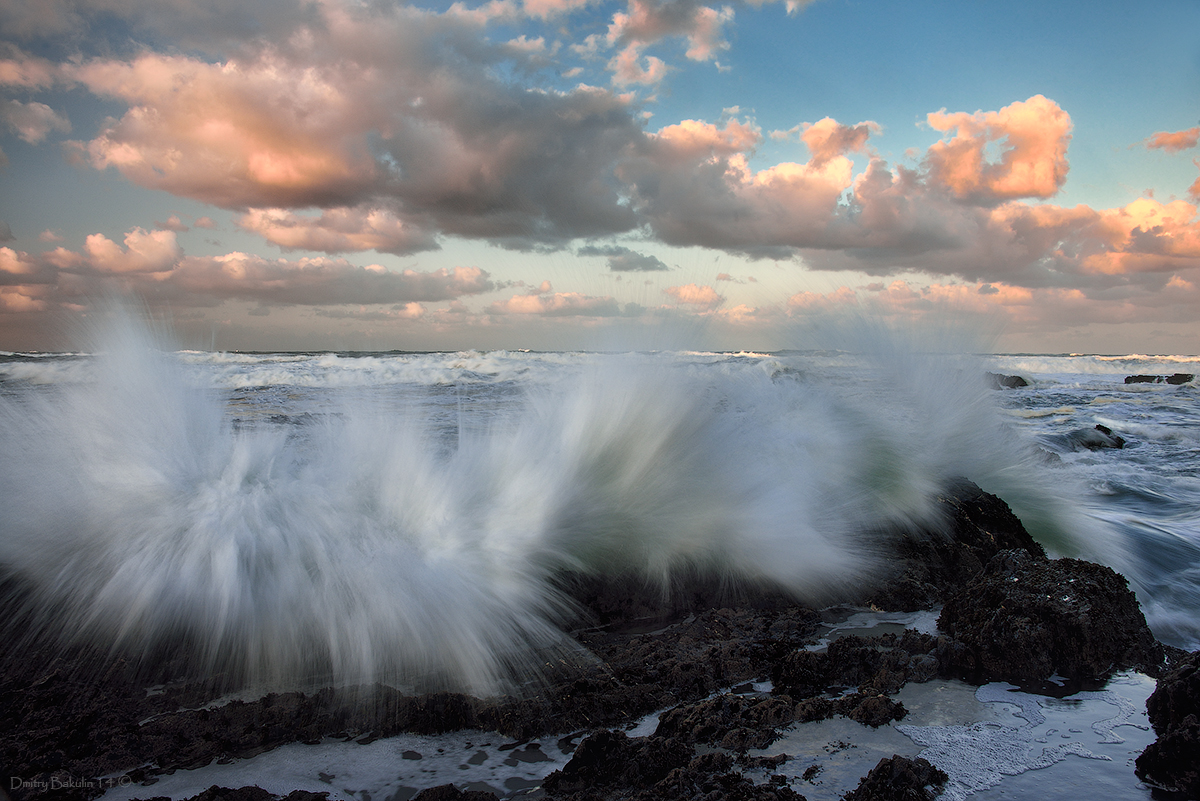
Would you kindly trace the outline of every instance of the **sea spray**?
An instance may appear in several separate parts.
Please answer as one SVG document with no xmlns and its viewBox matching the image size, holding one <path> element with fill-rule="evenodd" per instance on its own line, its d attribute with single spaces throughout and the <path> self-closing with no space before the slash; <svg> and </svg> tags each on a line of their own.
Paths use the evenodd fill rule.
<svg viewBox="0 0 1200 801">
<path fill-rule="evenodd" d="M 540 376 L 480 423 L 438 428 L 416 403 L 375 403 L 340 395 L 313 415 L 231 421 L 224 397 L 197 383 L 197 371 L 126 321 L 100 345 L 87 379 L 23 391 L 0 402 L 0 564 L 28 589 L 24 610 L 36 633 L 146 657 L 182 641 L 195 650 L 194 670 L 206 676 L 284 686 L 381 681 L 425 688 L 447 686 L 488 693 L 513 689 L 549 662 L 581 656 L 560 629 L 574 611 L 554 580 L 564 571 L 598 576 L 637 574 L 669 591 L 674 575 L 698 571 L 736 580 L 768 581 L 811 603 L 836 600 L 871 578 L 888 556 L 890 539 L 908 527 L 937 527 L 930 495 L 954 474 L 1000 482 L 1033 498 L 1038 482 L 1028 470 L 1016 470 L 976 375 L 930 368 L 903 370 L 897 360 L 863 358 L 860 372 L 837 381 L 788 368 L 787 359 L 748 358 L 732 369 L 702 369 L 677 354 L 586 355 L 568 360 L 571 368 Z"/>
</svg>

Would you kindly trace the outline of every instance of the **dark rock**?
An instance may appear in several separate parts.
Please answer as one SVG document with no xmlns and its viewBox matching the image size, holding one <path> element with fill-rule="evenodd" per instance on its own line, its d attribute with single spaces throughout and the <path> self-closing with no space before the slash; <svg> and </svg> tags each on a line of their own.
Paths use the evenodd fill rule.
<svg viewBox="0 0 1200 801">
<path fill-rule="evenodd" d="M 411 801 L 496 801 L 497 797 L 494 793 L 479 791 L 463 791 L 451 783 L 423 790 L 414 797 Z"/>
<path fill-rule="evenodd" d="M 672 770 L 665 778 L 654 786 L 630 796 L 631 801 L 804 801 L 804 797 L 787 788 L 786 776 L 773 776 L 768 784 L 756 785 L 739 773 L 729 770 L 731 763 L 727 755 L 711 753 L 698 756 L 685 767 Z"/>
<path fill-rule="evenodd" d="M 888 694 L 896 692 L 908 681 L 926 682 L 938 674 L 938 662 L 936 658 L 937 638 L 908 629 L 901 637 L 891 634 L 871 638 L 845 637 L 835 640 L 825 652 L 796 651 L 783 657 L 775 663 L 771 673 L 775 692 L 801 699 L 820 694 L 830 687 L 858 687 L 863 693 Z"/>
<path fill-rule="evenodd" d="M 961 672 L 976 681 L 1005 680 L 1016 683 L 1045 680 L 1055 673 L 1068 678 L 1090 679 L 1106 677 L 1119 668 L 1160 666 L 1165 656 L 1150 632 L 1135 597 L 1124 578 L 1107 567 L 1072 559 L 1047 560 L 1022 551 L 1007 551 L 991 559 L 983 573 L 947 602 L 939 619 L 939 628 L 947 637 L 937 651 L 944 672 Z"/>
<path fill-rule="evenodd" d="M 256 786 L 245 786 L 235 789 L 225 788 L 214 785 L 197 795 L 192 797 L 187 801 L 326 801 L 330 793 L 326 792 L 315 793 L 306 791 L 297 790 L 285 796 L 276 795 Z M 148 801 L 159 801 L 168 797 L 154 797 Z"/>
<path fill-rule="evenodd" d="M 884 758 L 860 782 L 857 788 L 844 796 L 844 801 L 929 801 L 939 794 L 949 776 L 922 758 L 910 759 L 895 754 L 892 758 Z"/>
<path fill-rule="evenodd" d="M 934 530 L 903 533 L 896 546 L 896 570 L 858 602 L 864 605 L 893 610 L 914 611 L 939 604 L 978 574 L 989 560 L 1002 550 L 1021 549 L 1037 555 L 1044 555 L 1044 551 L 1004 501 L 984 491 L 970 481 L 959 479 L 949 484 L 935 499 L 944 522 L 943 526 Z"/>
<path fill-rule="evenodd" d="M 786 655 L 776 662 L 772 669 L 773 692 L 785 694 L 797 699 L 801 699 L 819 695 L 832 683 L 832 671 L 827 653 L 801 650 Z"/>
<path fill-rule="evenodd" d="M 496 731 L 517 740 L 548 734 L 598 732 L 555 779 L 554 799 L 652 799 L 799 799 L 780 779 L 756 786 L 718 755 L 695 755 L 697 744 L 737 751 L 769 742 L 780 725 L 843 715 L 875 727 L 904 717 L 904 707 L 888 696 L 905 683 L 982 663 L 981 644 L 962 633 L 941 639 L 915 633 L 836 640 L 823 655 L 797 650 L 812 642 L 820 616 L 769 588 L 735 588 L 698 576 L 682 581 L 670 597 L 644 585 L 638 598 L 621 597 L 632 586 L 619 580 L 606 589 L 581 578 L 574 585 L 593 625 L 574 632 L 575 640 L 593 657 L 552 666 L 523 696 L 481 699 L 446 691 L 407 696 L 385 686 L 272 694 L 256 700 L 208 707 L 209 702 L 230 689 L 221 679 L 189 681 L 187 649 L 142 662 L 44 643 L 13 649 L 0 665 L 0 765 L 24 778 L 120 776 L 152 786 L 155 775 L 229 758 L 252 756 L 292 741 L 316 742 L 330 736 L 360 743 L 406 731 L 433 733 L 468 727 Z M 946 524 L 934 531 L 897 535 L 901 567 L 871 598 L 882 608 L 918 609 L 960 593 L 999 551 L 1018 548 L 1044 562 L 1041 550 L 1004 503 L 964 480 L 937 497 Z M 614 731 L 655 710 L 671 707 L 660 735 L 634 741 Z M 771 675 L 778 687 L 773 696 L 737 695 L 703 701 L 718 690 Z M 211 792 L 244 794 L 202 801 L 267 801 L 256 787 Z M 13 801 L 42 801 L 49 793 L 13 791 Z M 7 604 L 0 576 L 0 619 L 20 605 Z M 101 791 L 87 789 L 64 796 L 86 801 Z M 288 801 L 315 801 L 313 795 L 293 796 Z M 1031 650 L 1045 645 L 1033 637 Z"/>
<path fill-rule="evenodd" d="M 1165 383 L 1173 385 L 1180 385 L 1194 381 L 1194 374 L 1179 373 L 1169 375 L 1135 375 L 1127 376 L 1124 381 L 1125 384 L 1152 383 Z"/>
<path fill-rule="evenodd" d="M 1110 428 L 1099 424 L 1089 429 L 1081 429 L 1047 439 L 1048 443 L 1065 451 L 1116 449 L 1123 449 L 1127 443 L 1124 438 L 1114 433 Z"/>
<path fill-rule="evenodd" d="M 1163 788 L 1187 794 L 1187 798 L 1200 798 L 1200 650 L 1185 657 L 1179 665 L 1159 679 L 1157 688 L 1147 701 L 1147 712 L 1158 737 L 1136 760 L 1136 774 L 1144 781 Z"/>
<path fill-rule="evenodd" d="M 906 716 L 907 712 L 902 703 L 882 695 L 867 695 L 859 694 L 850 697 L 853 701 L 844 715 L 863 725 L 875 728 L 889 723 L 894 720 L 901 720 Z"/>
<path fill-rule="evenodd" d="M 543 782 L 542 786 L 548 793 L 561 795 L 609 788 L 649 787 L 664 778 L 674 769 L 688 764 L 694 755 L 692 747 L 679 740 L 657 737 L 632 739 L 620 731 L 601 731 L 583 739 L 569 762 L 560 770 L 552 772 Z"/>
<path fill-rule="evenodd" d="M 794 607 L 794 599 L 776 587 L 743 583 L 732 583 L 718 575 L 688 571 L 674 575 L 670 587 L 665 587 L 640 575 L 583 575 L 576 573 L 563 573 L 556 577 L 555 584 L 576 603 L 583 614 L 577 622 L 582 627 L 600 626 L 613 631 L 654 630 L 694 613 L 717 608 L 767 609 L 778 610 Z"/>
<path fill-rule="evenodd" d="M 221 787 L 214 785 L 193 798 L 189 801 L 273 801 L 278 797 L 265 790 L 256 786 L 246 786 L 235 789 Z"/>
<path fill-rule="evenodd" d="M 734 759 L 728 753 L 714 752 L 694 756 L 692 747 L 678 738 L 658 736 L 633 739 L 620 732 L 602 731 L 582 741 L 572 759 L 561 771 L 555 771 L 542 782 L 542 789 L 550 798 L 571 801 L 718 801 L 803 801 L 803 797 L 786 787 L 786 778 L 758 786 L 733 769 Z M 772 766 L 782 760 L 771 759 Z"/>
<path fill-rule="evenodd" d="M 1163 733 L 1179 726 L 1186 716 L 1200 714 L 1200 650 L 1184 657 L 1168 672 L 1159 680 L 1155 691 L 1147 701 L 1148 716 L 1156 732 Z"/>
<path fill-rule="evenodd" d="M 787 697 L 750 698 L 727 693 L 693 704 L 676 707 L 662 714 L 655 733 L 655 737 L 674 737 L 686 742 L 717 746 L 733 751 L 743 751 L 753 748 L 766 748 L 778 737 L 777 730 L 792 723 L 794 719 L 794 703 Z"/>
<path fill-rule="evenodd" d="M 1016 375 L 1009 375 L 986 372 L 985 378 L 989 386 L 994 389 L 1011 389 L 1025 387 L 1029 385 L 1027 381 L 1023 377 Z"/>
</svg>

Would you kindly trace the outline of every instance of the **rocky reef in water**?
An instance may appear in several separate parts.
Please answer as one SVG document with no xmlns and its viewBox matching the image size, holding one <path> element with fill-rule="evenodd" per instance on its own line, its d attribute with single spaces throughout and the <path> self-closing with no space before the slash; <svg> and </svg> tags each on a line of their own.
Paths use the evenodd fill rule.
<svg viewBox="0 0 1200 801">
<path fill-rule="evenodd" d="M 525 697 L 480 698 L 448 692 L 411 696 L 383 686 L 361 692 L 278 693 L 208 708 L 212 687 L 170 681 L 188 656 L 167 654 L 152 672 L 123 659 L 54 650 L 9 654 L 0 673 L 0 764 L 25 784 L 8 790 L 14 801 L 50 798 L 92 799 L 104 791 L 103 783 L 79 777 L 120 776 L 122 782 L 145 783 L 143 798 L 153 798 L 156 775 L 222 760 L 251 757 L 284 744 L 334 737 L 363 743 L 402 732 L 437 733 L 472 728 L 496 731 L 518 740 L 548 734 L 584 733 L 569 763 L 546 778 L 540 791 L 546 798 L 573 801 L 733 799 L 782 801 L 803 798 L 772 770 L 782 757 L 750 757 L 750 749 L 767 749 L 790 724 L 844 715 L 868 726 L 883 726 L 907 714 L 895 695 L 904 684 L 939 677 L 1034 684 L 1056 676 L 1079 681 L 1101 679 L 1120 669 L 1137 669 L 1161 680 L 1148 706 L 1159 740 L 1137 760 L 1139 778 L 1196 797 L 1200 782 L 1194 758 L 1200 737 L 1200 653 L 1187 655 L 1155 641 L 1124 578 L 1106 567 L 1071 559 L 1050 560 L 1003 501 L 962 480 L 937 497 L 947 523 L 944 531 L 912 532 L 900 538 L 892 572 L 851 602 L 879 609 L 905 611 L 942 607 L 938 636 L 911 631 L 874 637 L 842 636 L 822 652 L 802 649 L 815 640 L 822 615 L 769 588 L 734 588 L 701 576 L 668 598 L 638 581 L 564 577 L 562 584 L 586 610 L 575 638 L 596 660 L 551 671 L 540 690 Z M 847 798 L 854 801 L 933 798 L 946 776 L 925 761 L 895 757 L 881 761 Z M 256 787 L 210 788 L 195 801 L 267 801 L 276 797 Z M 492 798 L 448 785 L 424 789 L 416 798 L 423 800 Z M 623 729 L 651 712 L 664 709 L 655 733 L 631 738 Z M 721 692 L 742 683 L 770 678 L 771 693 Z M 20 598 L 20 586 L 11 580 L 0 588 L 9 608 Z M 296 791 L 287 801 L 313 801 L 323 795 Z M 748 772 L 769 778 L 756 784 Z"/>
</svg>

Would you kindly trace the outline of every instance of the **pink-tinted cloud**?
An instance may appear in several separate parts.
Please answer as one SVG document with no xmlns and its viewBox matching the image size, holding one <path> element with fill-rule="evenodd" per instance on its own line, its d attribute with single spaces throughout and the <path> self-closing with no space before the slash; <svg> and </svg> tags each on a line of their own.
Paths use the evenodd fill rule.
<svg viewBox="0 0 1200 801">
<path fill-rule="evenodd" d="M 669 36 L 681 36 L 687 38 L 688 48 L 685 55 L 691 60 L 704 61 L 712 59 L 718 51 L 728 48 L 728 44 L 723 38 L 723 27 L 733 19 L 733 10 L 728 7 L 718 10 L 691 0 L 628 0 L 628 11 L 615 13 L 607 35 L 609 44 L 623 47 L 632 44 L 643 46 L 649 45 Z"/>
<path fill-rule="evenodd" d="M 610 296 L 589 296 L 574 292 L 552 292 L 547 282 L 539 292 L 513 296 L 506 300 L 492 303 L 487 309 L 487 313 L 493 315 L 538 315 L 550 317 L 613 317 L 622 315 L 622 308 L 616 299 Z"/>
<path fill-rule="evenodd" d="M 336 259 L 270 260 L 242 253 L 231 253 L 220 257 L 183 259 L 164 286 L 198 297 L 218 299 L 256 300 L 266 303 L 315 305 L 358 304 L 384 304 L 443 301 L 493 288 L 486 272 L 473 266 L 422 272 L 408 270 L 393 273 L 378 265 L 358 266 Z"/>
<path fill-rule="evenodd" d="M 929 114 L 926 120 L 933 129 L 944 132 L 955 131 L 953 138 L 936 143 L 927 151 L 925 161 L 932 182 L 950 191 L 959 199 L 985 204 L 1026 197 L 1046 198 L 1055 195 L 1065 182 L 1068 170 L 1067 149 L 1070 139 L 1071 123 L 1069 115 L 1054 102 L 1041 95 L 1036 95 L 1025 101 L 1013 103 L 997 112 L 947 113 L 943 110 Z M 985 150 L 993 142 L 1000 144 L 1002 151 L 999 162 L 989 162 Z"/>
<path fill-rule="evenodd" d="M 7 58 L 0 59 L 0 85 L 32 89 L 50 87 L 59 80 L 60 72 L 58 65 L 46 59 L 32 56 L 15 49 Z"/>
<path fill-rule="evenodd" d="M 1161 149 L 1171 153 L 1177 153 L 1183 150 L 1196 147 L 1200 137 L 1200 126 L 1185 130 L 1173 132 L 1157 132 L 1143 142 L 1147 149 Z"/>
<path fill-rule="evenodd" d="M 255 233 L 286 250 L 297 249 L 335 253 L 370 250 L 401 254 L 437 248 L 436 239 L 430 234 L 382 209 L 361 207 L 328 209 L 316 217 L 296 214 L 284 209 L 252 209 L 235 221 L 241 228 Z"/>
<path fill-rule="evenodd" d="M 156 229 L 173 231 L 179 233 L 188 231 L 189 227 L 183 222 L 179 216 L 174 214 L 169 216 L 165 222 L 160 222 L 156 221 L 154 225 Z"/>
<path fill-rule="evenodd" d="M 827 117 L 815 123 L 805 125 L 800 137 L 808 147 L 812 156 L 811 163 L 815 166 L 820 166 L 834 158 L 851 152 L 862 153 L 867 152 L 867 140 L 872 133 L 878 133 L 881 129 L 877 123 L 869 121 L 853 126 L 841 125 L 831 118 Z"/>
<path fill-rule="evenodd" d="M 27 143 L 36 144 L 40 142 L 52 131 L 70 132 L 71 128 L 70 122 L 45 104 L 36 102 L 24 103 L 14 99 L 0 107 L 0 118 Z"/>
<path fill-rule="evenodd" d="M 661 240 L 777 257 L 800 251 L 810 267 L 888 275 L 904 269 L 1013 286 L 1091 290 L 1138 285 L 1141 291 L 1157 291 L 1172 274 L 1182 275 L 1199 267 L 1197 206 L 1180 200 L 1166 205 L 1147 198 L 1113 210 L 1025 203 L 1020 198 L 1052 194 L 1065 178 L 1070 118 L 1050 100 L 1037 96 L 995 112 L 931 115 L 935 125 L 958 132 L 954 140 L 935 142 L 919 169 L 889 164 L 877 157 L 857 176 L 846 153 L 864 151 L 875 129 L 869 122 L 849 127 L 828 119 L 803 127 L 813 157 L 805 164 L 782 163 L 755 171 L 748 164 L 762 136 L 754 126 L 732 119 L 721 126 L 691 120 L 661 129 L 620 165 L 618 175 L 633 188 L 634 205 Z M 998 142 L 1001 154 L 989 163 L 983 156 L 989 143 Z"/>
<path fill-rule="evenodd" d="M 665 77 L 669 69 L 664 61 L 654 56 L 644 56 L 641 47 L 636 44 L 630 44 L 621 50 L 608 61 L 607 67 L 613 74 L 613 84 L 619 87 L 625 87 L 633 85 L 652 86 L 659 84 Z"/>
<path fill-rule="evenodd" d="M 378 171 L 363 139 L 352 129 L 357 110 L 343 89 L 354 77 L 314 67 L 298 70 L 277 54 L 267 53 L 250 63 L 207 64 L 194 58 L 147 53 L 131 62 L 94 61 L 77 68 L 73 76 L 93 92 L 127 101 L 131 109 L 89 142 L 77 145 L 82 156 L 98 170 L 113 166 L 135 183 L 223 206 L 323 204 L 350 197 L 375 180 Z"/>
<path fill-rule="evenodd" d="M 723 304 L 726 299 L 715 291 L 711 286 L 705 285 L 691 284 L 667 287 L 663 291 L 674 299 L 677 303 L 711 309 Z"/>
<path fill-rule="evenodd" d="M 393 250 L 406 252 L 427 247 L 436 233 L 485 238 L 512 248 L 631 230 L 638 222 L 623 201 L 612 171 L 623 150 L 644 136 L 630 99 L 586 85 L 564 92 L 535 92 L 498 76 L 508 70 L 538 69 L 545 52 L 485 42 L 476 9 L 437 14 L 402 5 L 379 11 L 327 4 L 313 10 L 321 19 L 279 46 L 256 45 L 215 64 L 190 56 L 145 52 L 129 61 L 100 57 L 66 69 L 70 76 L 96 94 L 126 102 L 129 110 L 89 140 L 74 143 L 75 158 L 98 169 L 114 168 L 138 184 L 231 209 L 334 210 L 387 209 L 405 232 L 364 229 L 352 235 L 330 219 L 263 227 L 275 239 L 311 240 L 324 248 L 357 248 L 370 238 Z M 642 60 L 641 70 L 659 71 L 658 62 Z"/>
<path fill-rule="evenodd" d="M 580 10 L 595 0 L 523 0 L 522 6 L 527 15 L 544 19 L 569 13 Z"/>
<path fill-rule="evenodd" d="M 634 189 L 636 207 L 662 239 L 673 244 L 693 244 L 750 252 L 769 252 L 821 241 L 835 213 L 841 195 L 852 183 L 852 162 L 844 156 L 833 156 L 820 163 L 785 163 L 754 172 L 747 160 L 763 137 L 754 125 L 730 119 L 721 127 L 693 120 L 667 127 L 650 136 L 646 145 L 622 163 L 618 175 Z"/>
<path fill-rule="evenodd" d="M 402 304 L 449 301 L 495 288 L 487 273 L 478 267 L 459 267 L 429 271 L 391 271 L 379 265 L 358 266 L 337 258 L 268 259 L 239 252 L 213 257 L 190 257 L 183 254 L 172 231 L 160 230 L 149 232 L 139 228 L 125 234 L 123 247 L 99 233 L 88 236 L 82 253 L 59 247 L 38 256 L 0 246 L 0 284 L 50 306 L 76 302 L 76 298 L 103 293 L 115 280 L 121 289 L 138 293 L 153 303 L 166 302 L 175 307 L 216 305 L 225 300 L 256 301 L 266 306 L 274 304 L 295 304 L 316 306 Z"/>
<path fill-rule="evenodd" d="M 89 235 L 86 239 L 85 248 L 88 263 L 94 270 L 104 273 L 157 273 L 172 270 L 182 255 L 182 251 L 177 243 L 174 231 L 162 230 L 147 232 L 139 227 L 127 233 L 124 239 L 125 247 L 120 246 L 101 234 Z"/>
<path fill-rule="evenodd" d="M 8 247 L 0 247 L 0 285 L 19 285 L 48 283 L 54 280 L 54 271 L 41 260 L 23 251 L 16 251 Z"/>
<path fill-rule="evenodd" d="M 9 314 L 16 314 L 48 311 L 49 305 L 44 300 L 25 294 L 12 287 L 0 287 L 0 313 Z"/>
</svg>

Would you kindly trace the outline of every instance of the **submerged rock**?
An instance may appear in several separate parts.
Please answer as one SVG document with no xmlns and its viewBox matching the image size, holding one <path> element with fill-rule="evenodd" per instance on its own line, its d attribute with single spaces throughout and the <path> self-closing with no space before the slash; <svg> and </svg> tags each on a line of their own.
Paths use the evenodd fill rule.
<svg viewBox="0 0 1200 801">
<path fill-rule="evenodd" d="M 1081 429 L 1056 437 L 1055 441 L 1059 443 L 1067 450 L 1077 450 L 1084 449 L 1091 450 L 1114 449 L 1121 449 L 1125 447 L 1127 441 L 1122 437 L 1114 433 L 1111 429 L 1103 425 L 1098 424 L 1092 429 Z"/>
<path fill-rule="evenodd" d="M 1148 715 L 1158 737 L 1136 760 L 1136 774 L 1144 781 L 1166 789 L 1185 793 L 1188 798 L 1200 798 L 1200 650 L 1184 658 L 1180 664 L 1161 678 L 1155 691 L 1147 701 Z"/>
<path fill-rule="evenodd" d="M 991 388 L 996 389 L 1012 389 L 1024 387 L 1029 385 L 1028 381 L 1019 375 L 1009 375 L 987 372 L 985 378 Z"/>
<path fill-rule="evenodd" d="M 1127 376 L 1124 381 L 1125 384 L 1152 383 L 1164 383 L 1174 385 L 1180 385 L 1194 381 L 1194 374 L 1179 373 L 1169 375 L 1135 375 Z"/>
<path fill-rule="evenodd" d="M 1134 667 L 1148 670 L 1162 664 L 1164 652 L 1151 633 L 1126 579 L 1107 567 L 1073 559 L 1048 560 L 1022 551 L 1006 551 L 994 557 L 980 575 L 947 601 L 938 621 L 939 629 L 946 638 L 938 652 L 943 671 L 957 671 L 978 682 L 1003 680 L 1015 683 L 1043 681 L 1055 674 L 1071 679 L 1105 678 L 1115 670 Z"/>
</svg>

